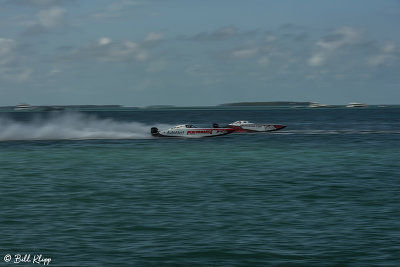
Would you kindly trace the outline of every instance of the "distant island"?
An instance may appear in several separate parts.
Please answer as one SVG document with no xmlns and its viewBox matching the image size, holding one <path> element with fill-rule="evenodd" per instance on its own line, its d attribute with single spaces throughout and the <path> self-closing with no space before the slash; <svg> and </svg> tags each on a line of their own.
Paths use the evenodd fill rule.
<svg viewBox="0 0 400 267">
<path fill-rule="evenodd" d="M 272 102 L 240 102 L 232 103 L 222 104 L 219 106 L 308 106 L 314 102 L 303 102 L 283 101 L 274 101 Z"/>
<path fill-rule="evenodd" d="M 1 112 L 2 111 L 9 111 L 13 110 L 18 111 L 55 111 L 72 110 L 76 110 L 107 109 L 114 109 L 123 107 L 120 105 L 59 105 L 55 106 L 51 105 L 45 105 L 47 106 L 41 105 L 35 106 L 24 103 L 23 104 L 19 104 L 15 106 L 4 106 L 0 107 Z"/>
</svg>

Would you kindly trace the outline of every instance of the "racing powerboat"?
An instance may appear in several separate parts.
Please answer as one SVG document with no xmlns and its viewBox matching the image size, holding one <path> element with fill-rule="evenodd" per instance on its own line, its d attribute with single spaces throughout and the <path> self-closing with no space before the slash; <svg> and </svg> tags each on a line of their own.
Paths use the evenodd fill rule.
<svg viewBox="0 0 400 267">
<path fill-rule="evenodd" d="M 235 130 L 235 132 L 243 133 L 246 132 L 268 132 L 280 130 L 286 127 L 286 125 L 272 124 L 266 124 L 252 123 L 248 121 L 238 121 L 231 123 L 226 127 L 229 127 Z"/>
<path fill-rule="evenodd" d="M 158 128 L 154 127 L 151 128 L 151 135 L 155 137 L 180 137 L 191 138 L 210 137 L 219 136 L 229 134 L 235 131 L 235 129 L 229 127 L 223 128 L 214 127 L 212 128 L 199 128 L 193 125 L 187 124 L 183 125 L 180 125 L 164 130 L 159 131 Z"/>
</svg>

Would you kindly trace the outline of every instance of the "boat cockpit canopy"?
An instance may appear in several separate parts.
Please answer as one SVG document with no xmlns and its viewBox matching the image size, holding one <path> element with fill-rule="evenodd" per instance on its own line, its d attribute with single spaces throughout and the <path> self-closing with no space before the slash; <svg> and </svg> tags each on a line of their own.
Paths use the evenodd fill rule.
<svg viewBox="0 0 400 267">
<path fill-rule="evenodd" d="M 186 125 L 180 125 L 170 128 L 172 129 L 176 129 L 191 128 L 197 128 L 197 127 L 193 125 L 188 124 Z"/>
</svg>

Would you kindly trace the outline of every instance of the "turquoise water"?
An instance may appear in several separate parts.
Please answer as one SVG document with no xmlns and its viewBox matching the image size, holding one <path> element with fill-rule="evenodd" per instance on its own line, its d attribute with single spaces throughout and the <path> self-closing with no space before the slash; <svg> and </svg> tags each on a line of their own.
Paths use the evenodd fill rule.
<svg viewBox="0 0 400 267">
<path fill-rule="evenodd" d="M 286 109 L 197 110 L 105 111 L 70 113 L 0 113 L 0 239 L 1 265 L 14 266 L 15 254 L 41 255 L 51 259 L 50 265 L 61 266 L 400 266 L 400 212 L 400 108 L 334 109 Z M 154 125 L 161 127 L 186 122 L 201 125 L 232 122 L 240 119 L 261 122 L 273 122 L 289 125 L 283 131 L 266 134 L 238 134 L 195 140 L 155 138 L 149 137 L 149 128 Z M 9 253 L 13 259 L 6 264 L 3 259 Z M 19 264 L 25 266 L 37 265 L 31 262 Z"/>
</svg>

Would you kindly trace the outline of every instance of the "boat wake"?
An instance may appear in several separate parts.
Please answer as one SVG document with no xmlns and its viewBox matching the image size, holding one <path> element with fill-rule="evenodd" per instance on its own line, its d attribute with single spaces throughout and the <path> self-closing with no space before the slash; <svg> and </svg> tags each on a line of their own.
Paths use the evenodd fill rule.
<svg viewBox="0 0 400 267">
<path fill-rule="evenodd" d="M 33 118 L 29 121 L 22 121 L 0 116 L 0 141 L 29 140 L 77 140 L 100 139 L 143 139 L 152 138 L 149 130 L 151 126 L 143 123 L 137 122 L 118 121 L 113 119 L 105 118 L 100 118 L 96 116 L 80 113 L 60 113 L 47 116 L 39 115 Z M 159 125 L 159 127 L 167 127 L 164 125 Z"/>
</svg>

